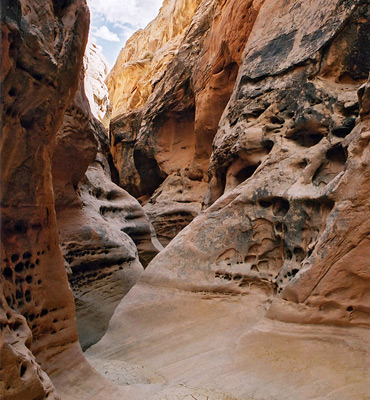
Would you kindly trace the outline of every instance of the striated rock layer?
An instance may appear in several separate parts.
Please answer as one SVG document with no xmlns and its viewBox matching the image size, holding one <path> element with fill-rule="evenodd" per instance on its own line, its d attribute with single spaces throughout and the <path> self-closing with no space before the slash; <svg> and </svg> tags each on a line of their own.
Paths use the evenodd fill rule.
<svg viewBox="0 0 370 400">
<path fill-rule="evenodd" d="M 121 360 L 156 370 L 168 384 L 219 390 L 226 396 L 242 399 L 368 399 L 370 395 L 369 329 L 370 321 L 369 296 L 369 167 L 369 109 L 370 31 L 369 1 L 363 0 L 266 1 L 261 6 L 249 33 L 233 93 L 221 118 L 215 138 L 208 171 L 209 185 L 204 201 L 208 208 L 192 222 L 152 261 L 139 281 L 117 308 L 106 335 L 87 352 L 98 364 L 100 359 Z M 121 149 L 129 134 L 134 155 L 147 150 L 143 143 L 155 143 L 157 131 L 151 125 L 151 134 L 144 135 L 148 121 L 140 118 L 141 130 L 135 130 L 134 120 L 125 115 L 111 122 L 116 149 Z M 145 116 L 157 108 L 156 97 L 153 91 Z M 161 127 L 176 123 L 172 113 L 170 118 L 162 120 Z M 165 389 L 158 398 L 172 398 Z M 169 97 L 164 97 L 163 104 L 170 104 Z M 198 10 L 210 3 L 203 1 Z M 165 161 L 156 164 L 160 170 Z M 165 73 L 171 73 L 171 63 Z"/>
<path fill-rule="evenodd" d="M 110 399 L 135 398 L 126 390 L 122 389 L 103 379 L 84 359 L 78 340 L 73 296 L 69 286 L 58 235 L 51 168 L 52 145 L 56 134 L 62 124 L 65 111 L 73 100 L 78 84 L 87 37 L 89 20 L 89 13 L 85 2 L 78 0 L 54 1 L 42 0 L 35 2 L 14 0 L 2 2 L 1 25 L 2 33 L 1 96 L 2 100 L 1 173 L 2 184 L 1 197 L 1 261 L 0 298 L 0 397 L 5 400 L 66 399 L 74 398 L 83 399 Z M 72 199 L 74 180 L 83 177 L 86 168 L 96 152 L 96 142 L 93 146 L 87 140 L 79 150 L 87 150 L 84 156 L 70 147 L 71 152 L 76 156 L 73 163 L 67 164 L 68 158 L 66 154 L 59 173 L 63 179 L 68 176 L 72 181 L 66 180 L 66 188 L 56 187 L 57 196 L 64 192 L 64 200 Z M 74 115 L 83 124 L 86 120 L 80 110 L 75 109 Z M 65 137 L 65 146 L 72 143 Z M 72 391 L 72 396 L 65 392 L 66 388 Z"/>
<path fill-rule="evenodd" d="M 110 156 L 105 128 L 92 115 L 84 90 L 83 70 L 81 71 L 80 84 L 71 106 L 67 108 L 62 126 L 55 138 L 52 160 L 52 168 L 57 222 L 63 254 L 76 304 L 77 322 L 80 342 L 83 349 L 97 342 L 104 334 L 110 318 L 117 304 L 134 284 L 147 264 L 161 249 L 153 229 L 140 204 L 129 194 L 112 182 L 110 166 L 108 160 Z"/>
<path fill-rule="evenodd" d="M 84 48 L 87 40 L 89 13 L 84 1 L 59 1 L 41 0 L 37 2 L 10 0 L 2 3 L 1 23 L 2 35 L 1 94 L 2 104 L 1 169 L 2 188 L 1 193 L 1 328 L 1 378 L 0 396 L 4 399 L 58 398 L 47 375 L 61 368 L 56 359 L 63 359 L 68 352 L 72 352 L 70 362 L 74 362 L 82 357 L 77 335 L 73 298 L 69 288 L 58 240 L 50 166 L 51 142 L 62 121 L 65 109 L 73 97 L 78 83 L 78 72 L 81 67 Z M 55 358 L 55 364 L 48 361 Z"/>
<path fill-rule="evenodd" d="M 160 240 L 166 244 L 200 212 L 202 200 L 207 184 L 207 170 L 212 149 L 212 143 L 222 113 L 231 95 L 241 60 L 242 51 L 249 36 L 262 1 L 258 0 L 243 2 L 238 0 L 224 1 L 208 0 L 187 6 L 188 1 L 166 2 L 157 18 L 144 30 L 133 36 L 121 53 L 115 66 L 108 77 L 107 82 L 115 118 L 111 122 L 112 154 L 119 173 L 119 184 L 144 202 L 150 201 L 145 208 L 157 231 Z M 170 24 L 162 24 L 170 10 Z M 187 9 L 180 16 L 178 10 Z M 180 24 L 182 29 L 172 28 Z M 144 58 L 149 51 L 152 56 Z M 137 92 L 141 93 L 136 102 Z"/>
</svg>

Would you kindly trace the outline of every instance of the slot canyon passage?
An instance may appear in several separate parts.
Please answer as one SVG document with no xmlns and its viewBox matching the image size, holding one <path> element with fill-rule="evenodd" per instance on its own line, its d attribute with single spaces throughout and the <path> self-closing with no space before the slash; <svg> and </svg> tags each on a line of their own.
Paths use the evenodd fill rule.
<svg viewBox="0 0 370 400">
<path fill-rule="evenodd" d="M 151 400 L 370 400 L 370 0 L 165 0 L 156 18 L 127 41 L 110 73 L 98 47 L 88 41 L 90 14 L 86 0 L 1 0 L 1 185 L 0 398 L 4 400 Z"/>
</svg>

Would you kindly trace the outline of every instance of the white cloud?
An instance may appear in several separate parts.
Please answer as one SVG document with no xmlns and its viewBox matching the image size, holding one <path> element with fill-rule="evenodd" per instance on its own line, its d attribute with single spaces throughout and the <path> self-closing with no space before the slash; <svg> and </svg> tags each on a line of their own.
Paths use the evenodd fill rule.
<svg viewBox="0 0 370 400">
<path fill-rule="evenodd" d="M 101 26 L 97 29 L 93 31 L 93 36 L 96 37 L 100 38 L 107 41 L 115 42 L 119 42 L 120 40 L 117 34 L 113 32 L 111 32 L 107 26 L 103 25 L 104 26 Z"/>
<path fill-rule="evenodd" d="M 90 41 L 103 47 L 102 52 L 107 59 L 110 65 L 114 65 L 116 59 L 121 49 L 132 34 L 145 26 L 156 17 L 164 0 L 87 0 L 90 9 L 91 17 L 91 24 L 89 38 Z"/>
<path fill-rule="evenodd" d="M 120 37 L 125 43 L 138 29 L 135 27 L 134 27 L 126 25 L 118 24 L 113 25 L 118 28 L 120 32 Z"/>
<path fill-rule="evenodd" d="M 163 0 L 88 0 L 88 2 L 93 19 L 99 18 L 99 17 L 104 19 L 110 23 L 119 23 L 128 24 L 139 28 L 143 27 L 156 17 L 159 9 L 163 2 Z"/>
</svg>

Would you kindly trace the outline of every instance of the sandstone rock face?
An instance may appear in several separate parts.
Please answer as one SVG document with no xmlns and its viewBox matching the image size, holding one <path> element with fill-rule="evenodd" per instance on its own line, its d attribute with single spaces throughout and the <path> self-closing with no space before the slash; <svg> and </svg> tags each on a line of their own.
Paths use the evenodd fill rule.
<svg viewBox="0 0 370 400">
<path fill-rule="evenodd" d="M 176 237 L 150 264 L 140 280 L 118 307 L 106 336 L 87 353 L 97 360 L 101 358 L 120 359 L 155 369 L 169 384 L 218 390 L 231 397 L 242 399 L 367 399 L 369 395 L 369 250 L 369 131 L 369 85 L 366 81 L 370 70 L 370 9 L 368 1 L 280 1 L 266 0 L 262 5 L 248 35 L 242 62 L 232 95 L 219 123 L 209 167 L 209 186 L 204 201 L 207 208 Z M 155 143 L 156 131 L 151 124 L 151 135 L 144 136 L 148 121 L 141 118 L 136 131 L 133 118 L 127 116 L 113 120 L 112 129 L 116 150 L 131 140 L 134 156 L 145 152 L 143 143 Z M 173 115 L 168 113 L 161 126 L 175 123 Z M 155 90 L 149 99 L 156 110 Z M 167 160 L 155 163 L 160 172 Z M 170 74 L 172 61 L 165 72 Z"/>
<path fill-rule="evenodd" d="M 110 318 L 117 304 L 135 283 L 146 265 L 161 249 L 153 229 L 140 204 L 129 194 L 112 182 L 110 166 L 108 161 L 109 151 L 106 130 L 92 115 L 84 90 L 83 70 L 81 72 L 79 88 L 71 105 L 66 111 L 62 127 L 56 135 L 52 157 L 53 163 L 52 168 L 58 226 L 63 254 L 76 304 L 77 322 L 80 342 L 83 349 L 97 342 L 104 334 Z"/>
<path fill-rule="evenodd" d="M 114 67 L 107 78 L 107 84 L 112 104 L 112 115 L 115 116 L 138 108 L 144 105 L 149 96 L 165 71 L 166 67 L 176 54 L 179 46 L 191 21 L 195 11 L 201 0 L 165 0 L 158 16 L 144 30 L 140 30 L 133 35 L 121 51 Z"/>
<path fill-rule="evenodd" d="M 84 202 L 76 196 L 76 189 L 90 163 L 97 157 L 108 176 L 108 168 L 103 147 L 93 135 L 101 129 L 100 124 L 84 114 L 87 102 L 81 88 L 76 95 L 87 37 L 89 13 L 84 1 L 46 1 L 6 1 L 2 3 L 2 45 L 1 86 L 2 108 L 1 167 L 2 186 L 1 195 L 1 220 L 0 339 L 0 397 L 5 400 L 66 399 L 112 399 L 132 398 L 130 391 L 119 388 L 104 379 L 88 365 L 84 358 L 78 341 L 73 296 L 69 286 L 58 235 L 53 186 L 60 208 L 82 206 Z M 121 195 L 122 190 L 118 188 L 121 196 L 131 208 L 124 212 L 132 218 L 126 226 L 134 223 L 135 240 L 147 250 L 145 227 L 150 233 L 148 222 L 136 215 L 143 210 L 127 194 Z M 57 142 L 66 153 L 53 157 L 54 182 L 51 173 L 55 135 L 64 121 L 64 128 L 59 131 Z M 134 259 L 137 252 L 134 243 L 126 234 Z M 101 181 L 99 186 L 110 191 L 117 188 Z M 97 173 L 89 176 L 90 181 L 100 179 Z M 68 105 L 70 107 L 63 121 L 63 116 Z M 73 140 L 67 133 L 75 135 Z M 71 105 L 75 95 L 75 105 Z M 143 398 L 143 393 L 135 398 Z M 87 190 L 89 184 L 84 181 Z"/>
<path fill-rule="evenodd" d="M 163 243 L 167 243 L 200 212 L 202 200 L 207 184 L 207 170 L 212 149 L 212 142 L 222 113 L 231 95 L 241 59 L 242 52 L 262 2 L 257 0 L 245 2 L 236 0 L 219 2 L 210 0 L 191 4 L 188 8 L 186 29 L 172 41 L 157 41 L 153 58 L 146 59 L 144 55 L 151 49 L 151 38 L 157 35 L 167 38 L 168 24 L 163 26 L 162 21 L 171 10 L 171 24 L 183 22 L 182 14 L 176 12 L 185 2 L 176 2 L 176 7 L 171 9 L 165 4 L 156 20 L 144 30 L 133 36 L 123 51 L 107 80 L 115 118 L 111 121 L 112 153 L 120 176 L 120 185 L 145 202 L 153 195 L 152 199 L 146 209 Z M 145 59 L 147 68 L 129 61 L 134 57 Z M 131 84 L 141 93 L 137 102 L 133 101 L 136 94 Z M 134 69 L 132 73 L 125 73 L 128 68 Z M 145 91 L 141 87 L 150 88 Z"/>
<path fill-rule="evenodd" d="M 85 80 L 85 92 L 89 102 L 92 114 L 103 123 L 105 123 L 110 114 L 111 110 L 108 91 L 105 81 L 109 70 L 107 62 L 98 47 L 94 44 L 89 42 L 86 48 L 84 58 Z"/>
<path fill-rule="evenodd" d="M 2 34 L 1 96 L 2 101 L 1 174 L 2 183 L 1 198 L 1 260 L 1 362 L 1 399 L 12 399 L 59 398 L 45 373 L 60 371 L 60 363 L 50 364 L 50 358 L 61 359 L 71 350 L 70 362 L 75 361 L 83 356 L 78 344 L 73 298 L 69 288 L 58 240 L 50 166 L 51 141 L 62 122 L 65 109 L 72 99 L 78 83 L 78 72 L 81 67 L 84 48 L 87 40 L 89 13 L 84 1 L 55 1 L 43 0 L 36 2 L 7 0 L 2 2 L 1 28 Z"/>
<path fill-rule="evenodd" d="M 153 250 L 153 233 L 138 203 L 110 180 L 114 173 L 102 125 L 91 117 L 81 83 L 75 96 L 87 32 L 87 9 L 81 1 L 5 1 L 2 17 L 2 167 L 2 262 L 0 287 L 1 357 L 0 397 L 9 400 L 49 398 L 66 400 L 167 399 L 348 400 L 369 398 L 370 377 L 369 304 L 369 148 L 370 128 L 369 1 L 363 0 L 233 2 L 204 0 L 197 6 L 181 37 L 180 46 L 144 105 L 114 119 L 112 126 L 113 149 L 121 183 L 148 202 L 145 206 L 158 222 L 164 244 L 170 240 L 175 222 L 199 213 L 201 195 L 207 187 L 203 211 L 151 262 L 136 284 L 118 305 L 103 339 L 87 351 L 94 366 L 118 385 L 107 382 L 85 362 L 78 343 L 73 300 L 64 268 L 68 269 L 82 320 L 86 326 L 111 313 L 117 300 L 142 272 L 140 261 Z M 239 46 L 234 39 L 235 27 L 247 29 Z M 85 338 L 87 346 L 98 338 L 87 331 Z M 228 58 L 234 45 L 243 55 Z M 243 5 L 247 20 L 246 24 L 238 13 Z M 61 232 L 64 260 L 59 244 L 57 230 Z M 115 297 L 108 300 L 106 289 Z M 127 170 L 122 166 L 127 154 Z"/>
</svg>

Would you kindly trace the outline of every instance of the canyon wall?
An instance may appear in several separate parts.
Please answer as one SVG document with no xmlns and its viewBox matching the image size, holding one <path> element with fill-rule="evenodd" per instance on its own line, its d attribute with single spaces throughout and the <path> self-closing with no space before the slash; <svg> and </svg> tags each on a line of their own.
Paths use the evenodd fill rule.
<svg viewBox="0 0 370 400">
<path fill-rule="evenodd" d="M 58 238 L 51 173 L 51 143 L 62 122 L 64 111 L 72 99 L 76 90 L 89 27 L 89 12 L 84 1 L 57 1 L 43 0 L 37 2 L 6 0 L 1 5 L 2 39 L 1 90 L 2 106 L 1 169 L 2 188 L 1 193 L 1 257 L 2 261 L 1 294 L 1 398 L 8 399 L 58 398 L 47 375 L 61 368 L 59 361 L 68 356 L 70 362 L 78 360 L 82 355 L 78 342 L 73 299 L 68 283 Z M 49 363 L 51 357 L 56 363 Z"/>
<path fill-rule="evenodd" d="M 97 342 L 105 332 L 110 318 L 117 304 L 135 283 L 149 262 L 161 249 L 152 226 L 139 203 L 131 196 L 112 181 L 111 167 L 114 171 L 114 166 L 108 164 L 111 159 L 106 131 L 102 124 L 93 116 L 84 90 L 84 70 L 81 70 L 79 86 L 74 99 L 66 111 L 62 126 L 55 138 L 52 157 L 52 169 L 58 230 L 66 268 L 69 275 L 69 281 L 75 298 L 79 339 L 83 349 Z"/>
<path fill-rule="evenodd" d="M 369 216 L 370 60 L 370 4 L 368 0 L 253 0 L 165 1 L 158 18 L 128 41 L 106 83 L 112 95 L 111 143 L 102 124 L 93 117 L 84 92 L 82 60 L 87 38 L 89 12 L 83 0 L 3 1 L 2 10 L 1 258 L 0 307 L 0 396 L 6 400 L 65 399 L 123 399 L 302 400 L 368 400 L 370 393 Z M 141 200 L 167 248 L 150 261 L 162 249 L 143 210 L 134 196 Z M 104 337 L 84 353 L 97 370 L 114 383 L 104 379 L 85 361 L 78 339 L 78 332 L 84 349 L 98 341 L 110 322 Z"/>
<path fill-rule="evenodd" d="M 84 56 L 85 84 L 85 92 L 88 99 L 91 111 L 95 118 L 108 125 L 108 119 L 111 112 L 108 90 L 105 81 L 107 77 L 109 68 L 106 60 L 98 47 L 93 43 L 88 42 Z"/>
<path fill-rule="evenodd" d="M 231 95 L 241 60 L 242 53 L 262 1 L 214 1 L 209 0 L 188 5 L 186 0 L 174 2 L 176 6 L 172 11 L 166 1 L 159 15 L 147 28 L 133 36 L 121 53 L 107 80 L 114 116 L 110 126 L 113 158 L 118 170 L 120 185 L 146 204 L 145 208 L 156 229 L 159 238 L 165 245 L 200 212 L 202 200 L 208 181 L 207 170 L 212 149 L 212 142 L 222 113 Z M 134 102 L 130 96 L 135 97 L 137 91 L 146 93 L 140 96 L 140 101 Z M 153 56 L 145 59 L 145 70 L 141 61 L 148 51 Z M 188 10 L 179 16 L 178 10 Z M 162 24 L 166 17 L 171 23 Z M 172 28 L 180 24 L 182 29 Z M 166 16 L 170 9 L 171 17 Z"/>
<path fill-rule="evenodd" d="M 114 183 L 114 170 L 105 128 L 92 115 L 84 90 L 83 55 L 87 41 L 89 14 L 85 1 L 45 1 L 36 4 L 25 1 L 3 2 L 2 7 L 2 77 L 1 88 L 2 106 L 1 169 L 2 189 L 1 210 L 0 351 L 0 397 L 5 400 L 78 399 L 103 399 L 142 398 L 144 393 L 120 388 L 100 376 L 85 360 L 79 342 L 85 347 L 96 342 L 104 332 L 116 305 L 142 272 L 143 268 L 160 249 L 153 229 L 138 202 Z M 76 308 L 79 321 L 76 325 Z"/>
<path fill-rule="evenodd" d="M 193 202 L 182 197 L 186 187 L 208 184 L 202 213 L 175 237 L 150 264 L 139 281 L 119 305 L 106 336 L 87 353 L 97 360 L 108 357 L 112 361 L 123 359 L 155 369 L 170 383 L 216 390 L 239 399 L 367 399 L 369 395 L 369 231 L 369 105 L 370 17 L 368 0 L 265 1 L 248 3 L 248 12 L 236 7 L 235 12 L 248 17 L 243 55 L 234 61 L 235 84 L 227 94 L 198 91 L 195 71 L 199 71 L 214 29 L 223 16 L 238 26 L 226 11 L 234 2 L 202 1 L 195 13 L 178 51 L 143 106 L 115 117 L 111 122 L 112 150 L 120 177 L 120 184 L 144 201 L 151 197 L 145 208 L 154 215 L 154 225 L 162 223 L 154 213 L 161 212 L 161 196 L 182 204 L 183 210 Z M 217 49 L 230 48 L 220 39 L 214 42 Z M 207 114 L 220 117 L 214 125 L 210 124 Z M 169 387 L 158 398 L 172 398 Z M 226 69 L 217 66 L 211 79 Z M 169 202 L 163 207 L 164 213 L 174 207 Z M 223 23 L 222 39 L 229 37 Z M 220 100 L 220 113 L 216 106 L 207 113 Z M 218 88 L 213 82 L 209 90 Z M 209 136 L 203 129 L 210 127 Z"/>
</svg>

